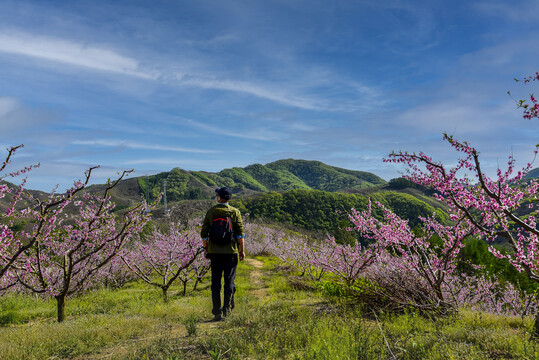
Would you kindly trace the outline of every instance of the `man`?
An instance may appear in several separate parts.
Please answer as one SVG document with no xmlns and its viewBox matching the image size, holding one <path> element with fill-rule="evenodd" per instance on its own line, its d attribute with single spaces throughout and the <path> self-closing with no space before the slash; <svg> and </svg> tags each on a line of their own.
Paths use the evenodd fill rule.
<svg viewBox="0 0 539 360">
<path fill-rule="evenodd" d="M 217 204 L 208 210 L 204 219 L 201 230 L 201 235 L 206 257 L 210 259 L 211 263 L 211 271 L 212 285 L 211 285 L 214 321 L 218 321 L 229 314 L 234 307 L 235 278 L 238 260 L 243 260 L 245 256 L 244 249 L 244 230 L 240 211 L 228 204 L 232 194 L 231 190 L 226 187 L 215 190 L 217 194 Z M 221 307 L 221 278 L 224 277 L 224 290 L 223 303 Z"/>
</svg>

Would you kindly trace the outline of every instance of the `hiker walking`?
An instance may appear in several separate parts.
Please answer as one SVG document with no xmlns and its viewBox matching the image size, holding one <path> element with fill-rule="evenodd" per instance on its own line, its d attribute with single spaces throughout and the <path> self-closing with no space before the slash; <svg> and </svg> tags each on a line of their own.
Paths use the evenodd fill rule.
<svg viewBox="0 0 539 360">
<path fill-rule="evenodd" d="M 215 190 L 217 194 L 217 204 L 208 210 L 204 219 L 201 230 L 201 235 L 206 257 L 210 259 L 211 263 L 211 275 L 212 283 L 211 285 L 214 321 L 218 321 L 229 314 L 234 307 L 235 277 L 239 258 L 240 261 L 244 259 L 244 230 L 240 211 L 228 204 L 232 194 L 231 190 L 226 187 Z M 221 305 L 221 279 L 224 278 L 224 293 L 223 302 Z"/>
</svg>

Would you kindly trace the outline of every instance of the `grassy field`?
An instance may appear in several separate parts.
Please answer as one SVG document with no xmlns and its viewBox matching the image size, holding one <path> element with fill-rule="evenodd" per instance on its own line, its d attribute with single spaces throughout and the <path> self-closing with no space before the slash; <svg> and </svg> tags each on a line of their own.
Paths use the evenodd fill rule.
<svg viewBox="0 0 539 360">
<path fill-rule="evenodd" d="M 240 263 L 237 280 L 236 309 L 226 320 L 216 323 L 212 322 L 210 293 L 208 281 L 185 297 L 178 295 L 180 288 L 171 289 L 169 303 L 163 303 L 160 291 L 137 284 L 131 284 L 120 290 L 99 290 L 67 301 L 67 320 L 60 324 L 56 322 L 55 302 L 27 296 L 5 296 L 0 298 L 0 359 L 294 359 L 539 359 L 539 343 L 529 340 L 529 331 L 533 325 L 531 319 L 511 318 L 464 311 L 454 316 L 433 320 L 414 313 L 395 315 L 370 312 L 344 299 L 325 295 L 313 289 L 305 282 L 279 267 L 273 259 L 257 257 Z"/>
</svg>

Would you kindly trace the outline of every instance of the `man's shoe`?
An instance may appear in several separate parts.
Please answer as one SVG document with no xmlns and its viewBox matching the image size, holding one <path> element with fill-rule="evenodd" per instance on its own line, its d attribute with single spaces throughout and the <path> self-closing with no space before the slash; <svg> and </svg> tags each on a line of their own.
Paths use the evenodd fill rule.
<svg viewBox="0 0 539 360">
<path fill-rule="evenodd" d="M 220 315 L 215 315 L 212 321 L 215 322 L 221 321 L 222 320 L 222 316 Z"/>
</svg>

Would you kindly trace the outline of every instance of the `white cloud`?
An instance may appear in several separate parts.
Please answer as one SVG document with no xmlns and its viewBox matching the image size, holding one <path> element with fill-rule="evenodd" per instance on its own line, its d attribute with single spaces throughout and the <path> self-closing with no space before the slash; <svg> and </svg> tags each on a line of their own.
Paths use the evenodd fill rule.
<svg viewBox="0 0 539 360">
<path fill-rule="evenodd" d="M 132 141 L 120 140 L 112 139 L 114 140 L 76 140 L 71 142 L 71 144 L 76 145 L 88 145 L 92 146 L 115 147 L 124 147 L 132 149 L 145 150 L 172 151 L 177 152 L 198 153 L 205 154 L 210 153 L 214 153 L 217 151 L 210 150 L 191 148 L 172 146 L 156 145 L 152 144 L 146 144 Z"/>
<path fill-rule="evenodd" d="M 8 97 L 0 97 L 0 118 L 2 118 L 8 114 L 9 113 L 13 111 L 17 108 L 17 102 L 14 98 Z"/>
<path fill-rule="evenodd" d="M 288 125 L 290 130 L 298 131 L 303 132 L 309 132 L 316 131 L 320 129 L 320 128 L 321 127 L 310 124 L 297 122 L 293 122 Z"/>
<path fill-rule="evenodd" d="M 223 60 L 205 56 L 203 52 L 193 51 L 194 44 L 180 55 L 171 58 L 154 53 L 148 49 L 140 51 L 133 57 L 125 56 L 112 47 L 98 43 L 50 36 L 8 29 L 0 33 L 0 53 L 17 55 L 85 68 L 91 70 L 108 72 L 140 78 L 154 80 L 154 85 L 171 85 L 181 87 L 191 86 L 203 89 L 213 89 L 247 94 L 287 106 L 310 110 L 354 111 L 360 109 L 372 102 L 374 92 L 372 88 L 342 78 L 328 69 L 298 66 L 299 59 L 293 58 L 291 63 L 281 63 L 277 78 L 269 74 L 247 77 L 234 74 L 235 68 L 223 68 Z M 351 95 L 352 99 L 347 101 L 340 97 L 336 100 L 313 93 L 313 89 L 319 89 L 325 93 L 333 93 L 337 92 L 341 95 Z M 212 41 L 219 43 L 239 40 L 233 35 L 217 36 Z M 132 91 L 131 86 L 119 89 L 123 92 Z M 138 92 L 144 90 L 137 87 Z M 273 80 L 267 81 L 268 76 Z"/>
<path fill-rule="evenodd" d="M 35 109 L 22 105 L 17 99 L 10 97 L 0 97 L 0 123 L 2 126 L 2 131 L 0 134 L 0 138 L 8 136 L 10 141 L 15 140 L 14 134 L 24 134 L 26 138 L 33 136 L 36 132 L 37 128 L 41 130 L 49 124 L 60 122 L 60 118 L 55 114 L 49 110 L 45 109 Z"/>
<path fill-rule="evenodd" d="M 226 130 L 221 127 L 204 124 L 190 119 L 183 119 L 187 124 L 193 127 L 204 131 L 223 136 L 231 137 L 254 140 L 269 141 L 273 141 L 277 139 L 282 138 L 282 133 L 272 131 L 266 128 L 257 127 L 255 131 L 250 131 L 243 129 L 240 131 Z"/>
<path fill-rule="evenodd" d="M 459 101 L 446 101 L 427 105 L 413 109 L 404 113 L 396 118 L 395 122 L 401 126 L 412 127 L 423 133 L 441 133 L 445 131 L 449 132 L 456 131 L 460 133 L 493 132 L 499 131 L 499 129 L 505 127 L 503 120 L 505 114 L 509 119 L 514 116 L 514 112 L 509 111 L 509 106 L 494 106 L 490 109 L 477 106 L 463 104 Z"/>
<path fill-rule="evenodd" d="M 62 39 L 41 36 L 25 33 L 5 33 L 0 33 L 0 52 L 11 54 L 20 55 L 53 61 L 100 71 L 106 71 L 149 79 L 154 79 L 156 75 L 141 69 L 138 61 L 134 59 L 121 55 L 111 50 L 85 44 Z"/>
<path fill-rule="evenodd" d="M 205 169 L 216 169 L 221 170 L 226 166 L 223 166 L 223 160 L 207 160 L 189 159 L 167 158 L 161 158 L 151 157 L 149 158 L 140 158 L 133 160 L 127 160 L 122 163 L 124 163 L 131 166 L 136 165 L 163 165 L 173 167 L 183 167 L 181 168 L 192 167 L 194 171 L 199 171 Z"/>
<path fill-rule="evenodd" d="M 536 70 L 537 65 L 536 59 L 539 53 L 539 41 L 533 36 L 523 36 L 518 39 L 514 39 L 504 42 L 500 42 L 493 45 L 484 47 L 468 54 L 461 56 L 458 70 L 477 74 L 487 80 L 501 76 L 506 77 L 509 83 L 513 76 L 517 76 L 524 71 Z"/>
<path fill-rule="evenodd" d="M 514 0 L 510 2 L 491 1 L 487 2 L 480 2 L 473 5 L 481 12 L 487 15 L 507 19 L 514 22 L 536 22 L 537 20 L 536 14 L 539 10 L 539 2 L 534 0 L 524 1 Z"/>
<path fill-rule="evenodd" d="M 321 77 L 321 68 L 311 73 L 302 69 L 303 76 L 296 71 L 293 81 L 286 80 L 286 87 L 283 83 L 271 84 L 260 79 L 255 82 L 233 79 L 230 75 L 218 76 L 211 74 L 216 72 L 216 65 L 211 61 L 199 59 L 197 66 L 199 70 L 193 70 L 190 60 L 175 61 L 170 67 L 159 67 L 157 59 L 150 61 L 154 70 L 150 70 L 141 65 L 140 61 L 134 58 L 125 56 L 102 45 L 92 45 L 68 39 L 64 39 L 19 32 L 5 32 L 0 34 L 0 53 L 26 56 L 32 58 L 42 59 L 96 71 L 103 71 L 140 78 L 172 83 L 178 86 L 192 86 L 203 89 L 211 89 L 243 93 L 285 105 L 310 110 L 326 110 L 330 109 L 345 110 L 336 108 L 329 100 L 306 94 L 300 87 L 310 88 L 314 86 L 339 86 L 347 89 L 351 84 L 344 84 L 333 77 L 329 78 Z M 360 85 L 354 84 L 355 91 L 362 96 L 367 96 L 373 89 Z M 186 70 L 178 73 L 171 70 L 180 66 Z"/>
<path fill-rule="evenodd" d="M 179 80 L 181 84 L 191 85 L 202 88 L 240 92 L 249 94 L 261 98 L 267 99 L 285 105 L 297 107 L 312 110 L 321 109 L 315 100 L 295 95 L 288 94 L 282 90 L 271 89 L 269 86 L 259 86 L 249 82 L 230 80 L 220 80 L 216 78 L 198 76 L 182 75 Z"/>
<path fill-rule="evenodd" d="M 35 169 L 28 173 L 27 189 L 38 189 L 44 191 L 48 191 L 53 190 L 57 184 L 60 193 L 70 188 L 76 180 L 83 180 L 85 177 L 85 173 L 90 167 L 95 166 L 90 164 L 65 161 L 46 161 L 41 163 L 40 167 Z M 128 169 L 118 167 L 102 166 L 93 170 L 90 179 L 90 184 L 100 184 L 104 183 L 109 179 L 116 179 L 123 171 Z M 131 173 L 129 177 L 138 176 Z"/>
</svg>

